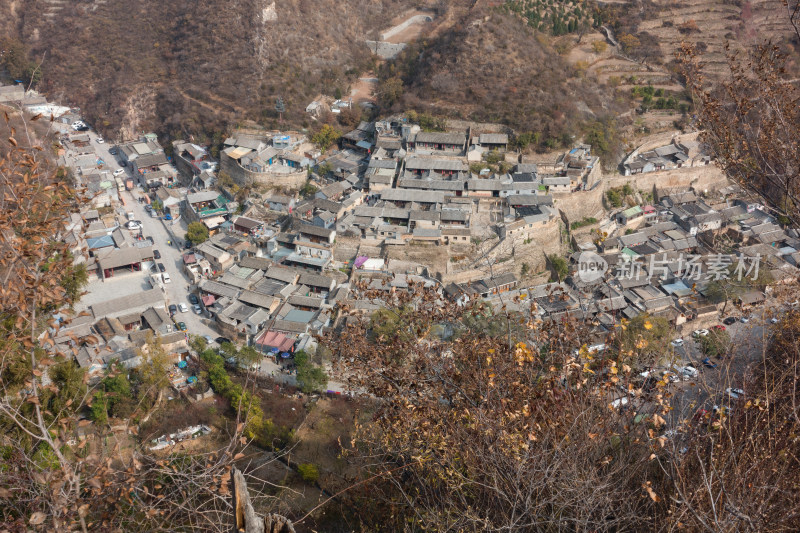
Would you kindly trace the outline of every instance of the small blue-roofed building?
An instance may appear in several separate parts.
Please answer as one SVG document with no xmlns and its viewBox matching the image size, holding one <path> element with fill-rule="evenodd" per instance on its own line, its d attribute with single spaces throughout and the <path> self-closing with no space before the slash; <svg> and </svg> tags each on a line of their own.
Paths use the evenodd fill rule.
<svg viewBox="0 0 800 533">
<path fill-rule="evenodd" d="M 88 248 L 90 253 L 107 248 L 115 248 L 115 243 L 111 234 L 107 234 L 96 237 L 88 238 L 86 239 Z"/>
</svg>

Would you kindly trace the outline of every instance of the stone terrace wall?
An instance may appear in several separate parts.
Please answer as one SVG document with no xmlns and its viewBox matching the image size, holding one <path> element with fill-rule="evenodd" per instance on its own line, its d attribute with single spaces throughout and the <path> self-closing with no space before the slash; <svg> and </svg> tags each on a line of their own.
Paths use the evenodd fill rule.
<svg viewBox="0 0 800 533">
<path fill-rule="evenodd" d="M 257 185 L 261 185 L 269 187 L 280 187 L 290 189 L 297 189 L 303 186 L 307 178 L 307 173 L 303 169 L 297 172 L 285 173 L 271 173 L 267 172 L 263 173 L 253 172 L 242 167 L 234 160 L 223 153 L 220 154 L 221 164 L 221 172 L 227 173 L 239 186 Z"/>
<path fill-rule="evenodd" d="M 605 189 L 620 187 L 628 183 L 636 189 L 650 191 L 655 187 L 662 194 L 671 190 L 683 190 L 692 188 L 699 192 L 726 187 L 729 183 L 723 172 L 714 163 L 706 165 L 639 174 L 634 176 L 624 176 L 606 177 Z"/>
<path fill-rule="evenodd" d="M 397 44 L 380 41 L 368 41 L 366 43 L 372 53 L 383 59 L 392 59 L 398 55 L 406 46 L 406 43 L 399 43 Z"/>
<path fill-rule="evenodd" d="M 562 215 L 568 223 L 579 221 L 589 217 L 600 219 L 604 217 L 603 197 L 605 189 L 604 185 L 599 185 L 591 190 L 572 193 L 567 193 L 554 195 L 555 202 L 554 206 L 561 211 Z"/>
</svg>

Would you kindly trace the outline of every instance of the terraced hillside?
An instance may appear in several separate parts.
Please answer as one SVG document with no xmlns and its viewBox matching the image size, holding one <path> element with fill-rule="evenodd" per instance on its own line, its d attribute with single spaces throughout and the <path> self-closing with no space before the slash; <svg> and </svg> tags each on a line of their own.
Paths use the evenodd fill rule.
<svg viewBox="0 0 800 533">
<path fill-rule="evenodd" d="M 735 0 L 683 0 L 679 2 L 657 1 L 653 4 L 657 9 L 656 14 L 639 23 L 637 29 L 638 33 L 652 36 L 657 43 L 665 62 L 670 62 L 684 41 L 696 44 L 710 73 L 722 74 L 727 72 L 725 57 L 725 46 L 728 42 L 733 50 L 739 49 L 768 40 L 782 42 L 792 33 L 785 7 L 779 0 L 753 0 L 744 2 Z"/>
<path fill-rule="evenodd" d="M 780 43 L 792 34 L 785 9 L 779 0 L 757 0 L 740 4 L 727 0 L 682 0 L 678 1 L 657 1 L 650 3 L 635 3 L 616 4 L 611 12 L 614 23 L 603 27 L 604 33 L 598 32 L 587 35 L 571 49 L 568 58 L 571 63 L 583 62 L 587 70 L 601 82 L 625 89 L 642 84 L 649 84 L 667 91 L 683 90 L 676 78 L 673 63 L 682 43 L 692 43 L 702 55 L 708 74 L 721 76 L 727 72 L 725 53 L 726 43 L 733 50 L 741 50 L 748 46 L 770 39 Z M 628 47 L 618 44 L 627 36 L 636 37 Z M 598 41 L 606 42 L 606 47 L 594 45 Z"/>
</svg>

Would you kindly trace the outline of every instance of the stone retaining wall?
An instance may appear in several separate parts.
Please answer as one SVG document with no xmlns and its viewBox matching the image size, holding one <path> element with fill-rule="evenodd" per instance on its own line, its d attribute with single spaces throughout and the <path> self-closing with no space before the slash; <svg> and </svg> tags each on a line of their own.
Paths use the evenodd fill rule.
<svg viewBox="0 0 800 533">
<path fill-rule="evenodd" d="M 368 41 L 366 43 L 372 53 L 383 59 L 393 59 L 406 47 L 406 43 L 401 43 L 395 44 L 382 41 Z"/>
<path fill-rule="evenodd" d="M 248 170 L 240 166 L 237 161 L 231 158 L 225 153 L 220 154 L 221 166 L 220 164 L 221 171 L 229 175 L 237 185 L 241 187 L 253 185 L 261 185 L 269 187 L 280 187 L 290 189 L 298 189 L 303 186 L 307 179 L 307 172 L 303 170 L 289 173 L 273 173 L 267 172 L 261 173 Z"/>
</svg>

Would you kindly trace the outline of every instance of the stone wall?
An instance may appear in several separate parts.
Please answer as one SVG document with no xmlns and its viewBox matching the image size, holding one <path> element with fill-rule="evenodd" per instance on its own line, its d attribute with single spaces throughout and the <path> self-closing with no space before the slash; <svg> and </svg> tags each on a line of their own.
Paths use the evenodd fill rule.
<svg viewBox="0 0 800 533">
<path fill-rule="evenodd" d="M 545 269 L 547 254 L 562 254 L 560 220 L 556 218 L 540 228 L 529 234 L 530 242 L 525 242 L 527 237 L 522 235 L 514 236 L 498 241 L 487 251 L 483 250 L 475 253 L 475 257 L 481 257 L 463 269 L 449 261 L 444 272 L 436 272 L 436 277 L 445 284 L 452 282 L 457 283 L 462 283 L 488 277 L 492 271 L 495 275 L 502 273 L 511 272 L 520 277 L 520 270 L 523 263 L 527 264 L 531 273 L 539 272 Z M 492 263 L 491 272 L 487 263 Z"/>
<path fill-rule="evenodd" d="M 655 188 L 662 194 L 675 190 L 684 190 L 692 188 L 698 192 L 723 188 L 729 184 L 725 175 L 714 163 L 706 165 L 653 172 L 631 176 L 624 176 L 606 177 L 605 182 L 605 189 L 620 187 L 628 183 L 635 189 L 651 192 Z"/>
<path fill-rule="evenodd" d="M 297 172 L 285 173 L 272 173 L 268 172 L 260 173 L 248 170 L 240 166 L 237 161 L 231 158 L 223 152 L 220 156 L 221 163 L 220 167 L 222 172 L 230 176 L 236 184 L 242 187 L 252 185 L 261 185 L 269 187 L 279 187 L 289 189 L 298 189 L 303 186 L 307 179 L 307 172 L 303 170 Z"/>
<path fill-rule="evenodd" d="M 506 125 L 494 123 L 485 123 L 456 119 L 446 119 L 446 127 L 448 131 L 465 131 L 470 128 L 473 130 L 473 135 L 475 132 L 486 133 L 501 133 L 512 134 L 513 130 Z"/>
<path fill-rule="evenodd" d="M 566 223 L 570 223 L 582 220 L 589 217 L 593 217 L 599 220 L 605 217 L 605 211 L 603 205 L 603 198 L 605 187 L 601 184 L 591 190 L 553 195 L 555 201 L 554 205 L 561 213 Z"/>
<path fill-rule="evenodd" d="M 372 53 L 383 59 L 393 59 L 406 47 L 406 43 L 391 43 L 380 41 L 368 41 L 366 43 Z"/>
</svg>

